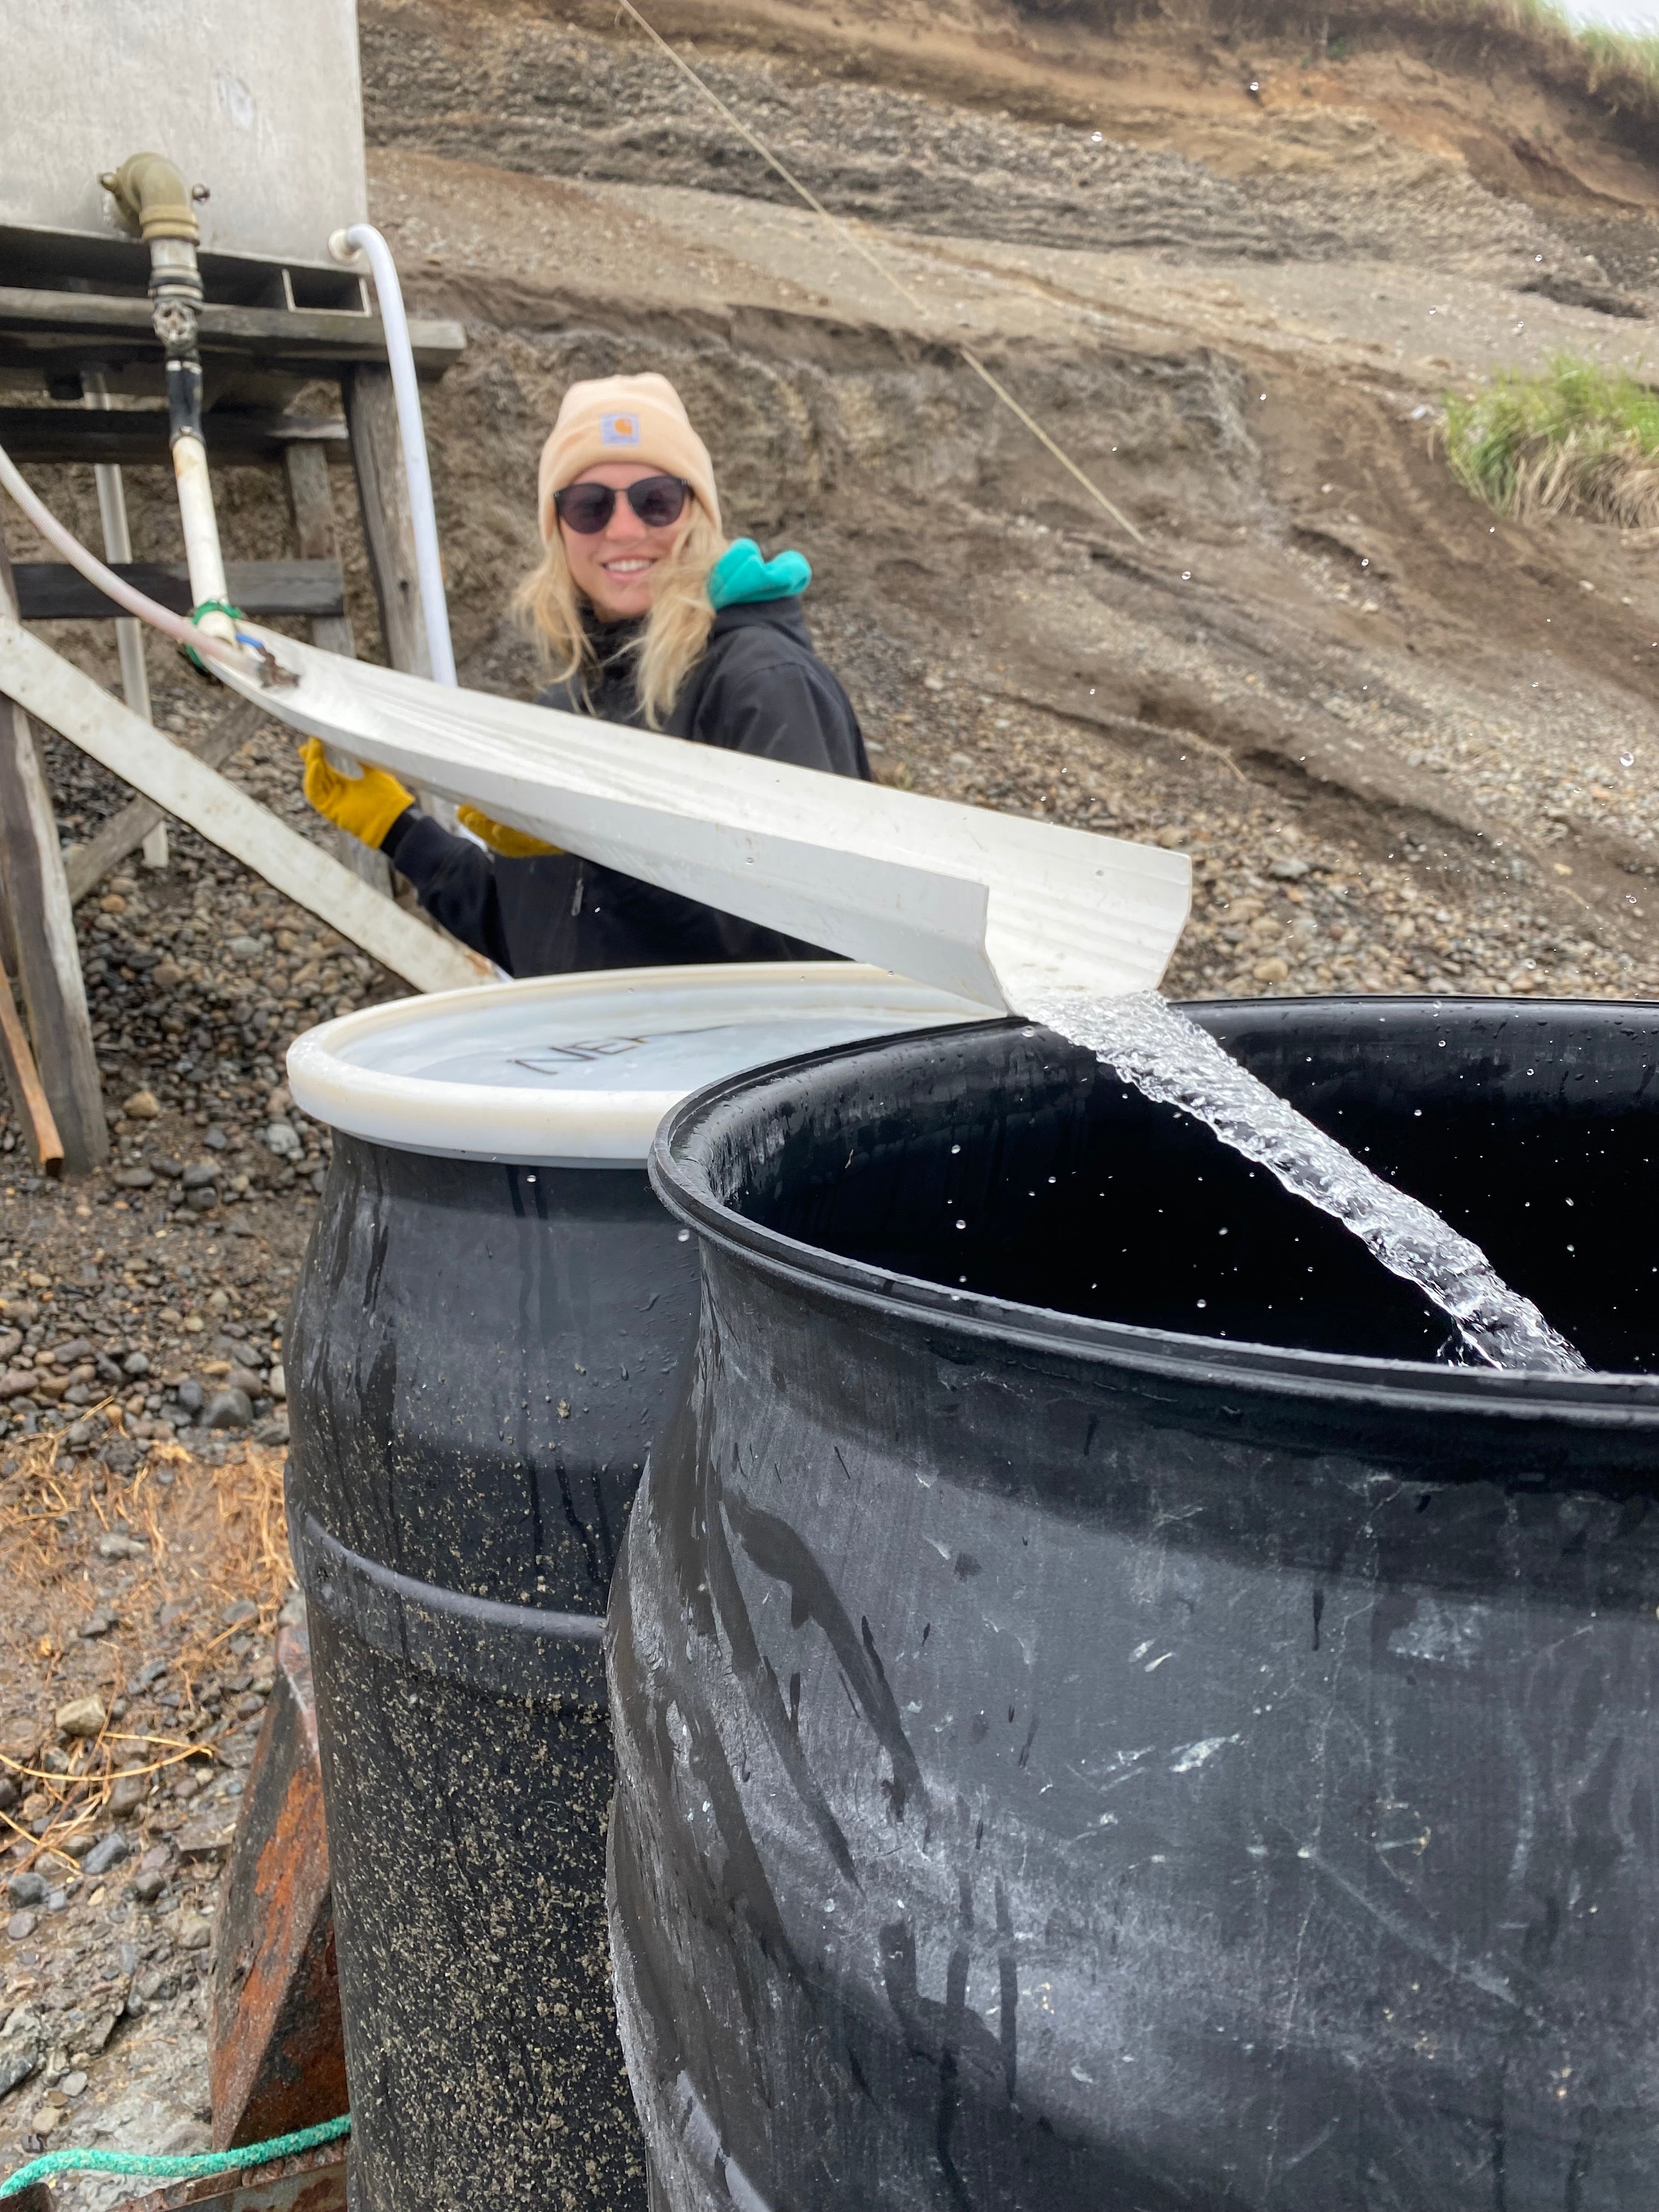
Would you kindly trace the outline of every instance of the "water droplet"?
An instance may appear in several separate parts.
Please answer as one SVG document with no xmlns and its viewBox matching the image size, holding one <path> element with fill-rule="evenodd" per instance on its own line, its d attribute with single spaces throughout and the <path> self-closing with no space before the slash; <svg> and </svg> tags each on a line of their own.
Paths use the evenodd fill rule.
<svg viewBox="0 0 1659 2212">
<path fill-rule="evenodd" d="M 678 1233 L 678 1241 L 684 1243 L 690 1240 L 690 1230 L 686 1228 L 681 1228 Z"/>
<path fill-rule="evenodd" d="M 963 1147 L 958 1144 L 953 1144 L 951 1148 L 951 1152 L 952 1156 L 959 1155 Z"/>
<path fill-rule="evenodd" d="M 964 1231 L 967 1225 L 965 1219 L 957 1218 L 954 1225 L 957 1231 Z"/>
<path fill-rule="evenodd" d="M 1622 753 L 1619 756 L 1620 763 L 1623 767 L 1629 768 L 1633 765 L 1634 757 L 1632 753 Z"/>
<path fill-rule="evenodd" d="M 1207 1300 L 1204 1298 L 1198 1298 L 1195 1303 L 1198 1310 L 1202 1310 L 1207 1307 Z"/>
</svg>

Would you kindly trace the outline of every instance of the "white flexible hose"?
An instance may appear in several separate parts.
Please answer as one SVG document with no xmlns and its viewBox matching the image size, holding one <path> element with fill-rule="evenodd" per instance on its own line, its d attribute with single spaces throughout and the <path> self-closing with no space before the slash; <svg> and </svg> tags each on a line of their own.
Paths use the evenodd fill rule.
<svg viewBox="0 0 1659 2212">
<path fill-rule="evenodd" d="M 126 582 L 79 543 L 31 489 L 3 448 L 0 447 L 0 487 L 9 494 L 40 534 L 100 592 L 135 616 L 204 658 L 221 660 L 246 675 L 257 671 L 258 655 L 205 629 L 159 604 Z"/>
<path fill-rule="evenodd" d="M 356 222 L 330 239 L 330 251 L 339 261 L 351 261 L 359 251 L 367 256 L 372 270 L 387 346 L 416 543 L 417 575 L 434 680 L 452 688 L 457 686 L 419 390 L 399 281 L 390 248 L 383 235 L 370 224 Z"/>
</svg>

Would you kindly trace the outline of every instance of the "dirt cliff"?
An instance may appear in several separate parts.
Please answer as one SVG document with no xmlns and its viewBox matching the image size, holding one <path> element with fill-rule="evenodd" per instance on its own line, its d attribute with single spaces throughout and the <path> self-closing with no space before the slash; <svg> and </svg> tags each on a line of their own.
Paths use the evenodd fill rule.
<svg viewBox="0 0 1659 2212">
<path fill-rule="evenodd" d="M 1565 349 L 1637 362 L 1659 281 L 1658 179 L 1648 123 L 1536 43 L 1401 21 L 1368 33 L 1287 22 L 1280 31 L 994 7 L 682 5 L 656 14 L 731 113 L 725 116 L 613 9 L 372 0 L 362 22 L 374 198 L 422 306 L 461 315 L 471 344 L 433 410 L 461 647 L 473 680 L 520 689 L 534 673 L 503 608 L 530 550 L 532 457 L 564 381 L 617 365 L 666 369 L 708 433 L 736 522 L 813 557 L 819 635 L 857 692 L 885 775 L 933 789 L 1190 846 L 1206 886 L 1173 981 L 1188 990 L 1347 987 L 1647 989 L 1658 970 L 1643 908 L 1656 821 L 1647 726 L 1659 608 L 1644 547 L 1585 523 L 1523 531 L 1497 521 L 1451 483 L 1427 434 L 1445 388 Z M 993 396 L 958 351 L 966 341 L 1137 527 L 1121 530 Z M 883 265 L 806 209 L 729 118 L 742 121 Z"/>
</svg>

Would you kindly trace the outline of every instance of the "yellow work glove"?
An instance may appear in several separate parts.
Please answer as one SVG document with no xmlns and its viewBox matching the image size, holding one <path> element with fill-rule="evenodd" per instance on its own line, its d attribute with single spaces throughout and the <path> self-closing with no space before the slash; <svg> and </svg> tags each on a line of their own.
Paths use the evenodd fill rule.
<svg viewBox="0 0 1659 2212">
<path fill-rule="evenodd" d="M 321 741 L 313 738 L 301 749 L 304 765 L 303 789 L 307 800 L 325 817 L 377 850 L 400 815 L 414 803 L 413 794 L 389 773 L 365 763 L 361 777 L 354 779 L 340 773 L 329 764 Z"/>
<path fill-rule="evenodd" d="M 516 860 L 556 854 L 563 849 L 497 822 L 471 805 L 458 808 L 458 821 L 495 854 Z"/>
</svg>

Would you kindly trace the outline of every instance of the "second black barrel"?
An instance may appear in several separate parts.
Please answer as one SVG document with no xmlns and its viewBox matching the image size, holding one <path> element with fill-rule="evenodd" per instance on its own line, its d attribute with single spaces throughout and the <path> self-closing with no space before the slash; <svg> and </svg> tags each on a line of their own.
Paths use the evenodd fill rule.
<svg viewBox="0 0 1659 2212">
<path fill-rule="evenodd" d="M 459 2204 L 640 2212 L 644 2168 L 611 2009 L 603 1887 L 611 1758 L 599 1638 L 610 1578 L 641 1468 L 694 1335 L 696 1249 L 650 1192 L 642 1162 L 659 1115 L 684 1091 L 725 1072 L 836 1042 L 964 1017 L 957 1001 L 841 963 L 631 972 L 538 981 L 368 1010 L 301 1038 L 289 1062 L 295 1100 L 336 1130 L 334 1156 L 287 1344 L 294 1439 L 289 1504 L 292 1550 L 309 1602 L 353 2126 L 350 2179 L 354 2212 L 450 2212 Z"/>
</svg>

